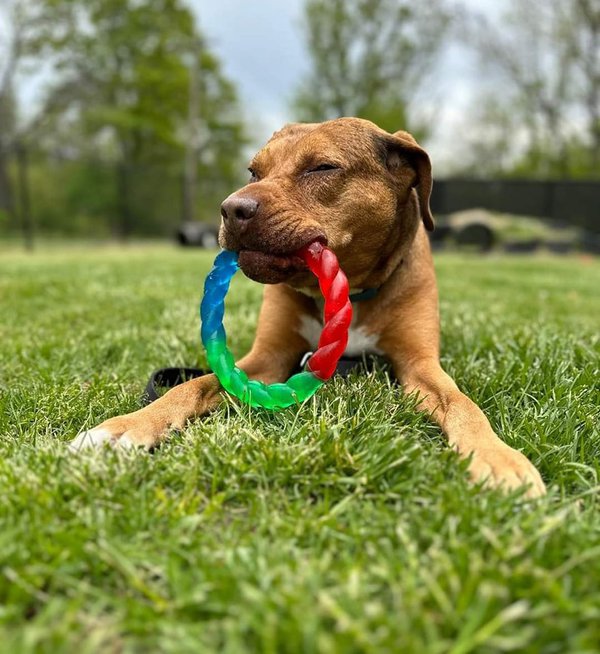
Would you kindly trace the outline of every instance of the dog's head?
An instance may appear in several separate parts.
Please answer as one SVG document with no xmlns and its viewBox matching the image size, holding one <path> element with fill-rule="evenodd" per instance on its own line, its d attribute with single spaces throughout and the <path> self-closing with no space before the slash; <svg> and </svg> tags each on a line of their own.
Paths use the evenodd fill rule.
<svg viewBox="0 0 600 654">
<path fill-rule="evenodd" d="M 228 197 L 222 204 L 222 223 L 219 240 L 222 247 L 239 252 L 239 265 L 248 277 L 263 283 L 287 282 L 295 286 L 312 286 L 314 282 L 296 253 L 302 246 L 319 239 L 335 252 L 353 287 L 363 287 L 386 263 L 399 247 L 412 239 L 421 220 L 430 231 L 434 226 L 429 204 L 432 183 L 430 162 L 427 155 L 410 134 L 401 131 L 390 135 L 369 121 L 353 118 L 341 118 L 317 124 L 292 124 L 275 133 L 263 149 L 256 154 L 249 167 L 251 177 L 248 184 Z"/>
</svg>

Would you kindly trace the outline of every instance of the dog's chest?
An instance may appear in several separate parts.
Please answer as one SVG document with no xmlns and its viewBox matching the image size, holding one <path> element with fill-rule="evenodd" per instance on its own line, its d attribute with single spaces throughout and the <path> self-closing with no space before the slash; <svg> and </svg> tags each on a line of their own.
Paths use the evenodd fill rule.
<svg viewBox="0 0 600 654">
<path fill-rule="evenodd" d="M 377 336 L 369 332 L 362 326 L 357 326 L 356 312 L 355 312 L 350 326 L 348 338 L 348 343 L 344 353 L 347 356 L 358 356 L 364 353 L 382 354 L 381 350 L 377 346 Z M 309 344 L 310 349 L 314 351 L 318 345 L 319 338 L 323 328 L 322 322 L 308 315 L 303 315 L 301 319 L 300 326 L 298 330 L 300 334 Z"/>
</svg>

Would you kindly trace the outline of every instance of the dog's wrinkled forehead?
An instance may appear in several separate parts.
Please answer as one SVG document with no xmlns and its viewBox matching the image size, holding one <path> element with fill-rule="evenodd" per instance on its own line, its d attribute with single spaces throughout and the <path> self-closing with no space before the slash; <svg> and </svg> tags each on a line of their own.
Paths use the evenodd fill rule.
<svg viewBox="0 0 600 654">
<path fill-rule="evenodd" d="M 377 127 L 365 121 L 343 118 L 320 123 L 310 123 L 290 124 L 275 132 L 269 141 L 254 157 L 251 162 L 251 168 L 263 177 L 275 171 L 284 174 L 298 168 L 325 163 L 342 166 L 360 165 L 366 163 L 376 163 L 379 159 L 379 150 L 377 146 Z"/>
</svg>

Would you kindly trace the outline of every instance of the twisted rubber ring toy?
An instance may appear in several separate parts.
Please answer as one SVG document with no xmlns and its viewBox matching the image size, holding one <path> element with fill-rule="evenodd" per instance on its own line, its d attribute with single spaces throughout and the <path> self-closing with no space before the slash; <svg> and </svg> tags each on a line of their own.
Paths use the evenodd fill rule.
<svg viewBox="0 0 600 654">
<path fill-rule="evenodd" d="M 224 250 L 217 255 L 212 269 L 205 281 L 204 294 L 200 308 L 201 324 L 201 336 L 206 352 L 209 365 L 226 391 L 253 407 L 259 406 L 271 409 L 277 409 L 301 402 L 312 396 L 321 385 L 334 374 L 337 364 L 347 345 L 349 325 L 352 319 L 352 308 L 349 298 L 349 285 L 334 253 L 319 242 L 314 242 L 300 250 L 298 254 L 317 277 L 325 301 L 324 310 L 324 325 L 317 348 L 306 364 L 306 370 L 290 377 L 286 383 L 265 384 L 256 380 L 249 380 L 247 374 L 235 366 L 233 357 L 226 344 L 226 334 L 223 326 L 224 300 L 229 288 L 231 279 L 238 269 L 238 253 Z"/>
</svg>

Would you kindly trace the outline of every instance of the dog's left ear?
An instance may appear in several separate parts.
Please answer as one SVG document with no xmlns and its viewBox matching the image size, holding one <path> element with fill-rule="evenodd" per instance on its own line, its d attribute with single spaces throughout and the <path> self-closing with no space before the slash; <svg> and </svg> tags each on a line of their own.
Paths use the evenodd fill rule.
<svg viewBox="0 0 600 654">
<path fill-rule="evenodd" d="M 428 231 L 434 231 L 434 222 L 430 207 L 430 198 L 433 184 L 432 177 L 431 164 L 428 154 L 419 145 L 412 135 L 404 131 L 399 131 L 393 134 L 387 135 L 383 138 L 385 150 L 385 162 L 388 169 L 393 175 L 410 184 L 416 190 L 421 217 L 425 226 Z"/>
</svg>

